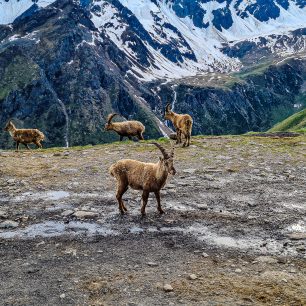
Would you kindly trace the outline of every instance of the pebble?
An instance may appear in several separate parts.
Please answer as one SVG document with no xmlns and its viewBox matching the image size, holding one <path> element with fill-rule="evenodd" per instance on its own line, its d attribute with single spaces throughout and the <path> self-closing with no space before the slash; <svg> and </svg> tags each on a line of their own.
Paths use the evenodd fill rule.
<svg viewBox="0 0 306 306">
<path fill-rule="evenodd" d="M 153 267 L 159 266 L 158 265 L 158 263 L 152 262 L 148 262 L 147 265 Z"/>
<path fill-rule="evenodd" d="M 209 257 L 209 255 L 207 253 L 203 252 L 202 255 L 204 257 Z"/>
<path fill-rule="evenodd" d="M 60 298 L 63 299 L 67 296 L 63 293 L 63 294 L 60 295 Z"/>
<path fill-rule="evenodd" d="M 10 179 L 6 181 L 8 182 L 6 183 L 11 184 L 13 184 L 17 181 L 14 179 Z"/>
<path fill-rule="evenodd" d="M 169 284 L 165 284 L 163 288 L 163 289 L 165 292 L 169 292 L 173 291 L 173 287 Z"/>
<path fill-rule="evenodd" d="M 7 220 L 1 223 L 0 224 L 0 228 L 17 228 L 19 224 L 20 223 L 11 220 Z"/>
<path fill-rule="evenodd" d="M 190 274 L 189 277 L 190 280 L 196 280 L 198 278 L 196 274 Z"/>
<path fill-rule="evenodd" d="M 66 210 L 62 212 L 61 215 L 61 216 L 66 217 L 67 217 L 73 214 L 75 212 L 72 210 Z"/>
<path fill-rule="evenodd" d="M 294 232 L 296 233 L 291 233 L 287 235 L 291 240 L 301 240 L 306 239 L 306 233 L 300 232 Z"/>
<path fill-rule="evenodd" d="M 190 169 L 192 168 L 188 169 L 185 169 L 181 172 L 185 173 L 192 174 L 196 172 L 196 169 Z"/>
<path fill-rule="evenodd" d="M 78 218 L 82 219 L 85 218 L 85 219 L 88 218 L 93 218 L 98 216 L 98 213 L 89 211 L 75 211 L 73 215 Z"/>
<path fill-rule="evenodd" d="M 9 218 L 8 217 L 8 216 L 7 212 L 0 210 L 0 218 L 5 219 Z"/>
<path fill-rule="evenodd" d="M 238 268 L 239 269 L 235 269 L 236 274 L 237 273 L 241 273 L 242 271 L 242 270 Z"/>
<path fill-rule="evenodd" d="M 272 264 L 277 263 L 277 259 L 274 258 L 269 256 L 260 256 L 256 258 L 255 261 L 258 262 L 267 263 Z"/>
</svg>

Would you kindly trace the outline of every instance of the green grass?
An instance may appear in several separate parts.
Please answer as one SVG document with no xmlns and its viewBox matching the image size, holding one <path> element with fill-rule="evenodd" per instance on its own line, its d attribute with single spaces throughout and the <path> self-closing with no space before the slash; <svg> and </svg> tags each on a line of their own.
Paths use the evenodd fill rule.
<svg viewBox="0 0 306 306">
<path fill-rule="evenodd" d="M 241 72 L 233 73 L 232 75 L 238 78 L 243 79 L 244 79 L 250 76 L 257 75 L 261 75 L 271 66 L 271 62 L 267 62 L 269 63 L 262 63 L 258 65 L 249 67 L 245 70 L 239 71 Z"/>
<path fill-rule="evenodd" d="M 289 131 L 306 133 L 306 108 L 301 111 L 292 115 L 291 116 L 272 127 L 268 132 L 275 132 L 279 131 L 282 132 Z"/>
</svg>

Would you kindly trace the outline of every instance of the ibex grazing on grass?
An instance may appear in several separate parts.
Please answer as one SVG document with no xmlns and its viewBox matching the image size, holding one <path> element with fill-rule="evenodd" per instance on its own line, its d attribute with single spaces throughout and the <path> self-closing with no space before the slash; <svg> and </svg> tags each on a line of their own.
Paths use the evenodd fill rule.
<svg viewBox="0 0 306 306">
<path fill-rule="evenodd" d="M 39 148 L 43 148 L 40 142 L 44 140 L 45 137 L 43 133 L 37 129 L 17 129 L 13 123 L 12 124 L 12 120 L 9 120 L 4 129 L 4 130 L 9 132 L 12 137 L 16 142 L 16 149 L 18 152 L 19 148 L 19 144 L 21 143 L 25 145 L 28 150 L 30 150 L 28 144 L 33 143 Z"/>
<path fill-rule="evenodd" d="M 111 166 L 109 170 L 110 174 L 117 179 L 117 192 L 116 196 L 119 205 L 119 209 L 122 214 L 127 210 L 122 199 L 123 194 L 127 191 L 129 187 L 136 190 L 143 190 L 142 199 L 143 203 L 141 209 L 141 214 L 145 216 L 145 210 L 150 192 L 154 192 L 157 202 L 157 208 L 160 214 L 165 213 L 161 207 L 160 194 L 161 187 L 162 189 L 165 184 L 169 173 L 173 175 L 177 172 L 173 166 L 174 150 L 173 146 L 170 154 L 160 145 L 156 142 L 152 143 L 158 147 L 163 155 L 157 163 L 147 163 L 128 159 L 120 160 Z"/>
<path fill-rule="evenodd" d="M 172 122 L 176 130 L 177 142 L 176 141 L 177 144 L 182 143 L 182 134 L 184 135 L 185 139 L 185 141 L 183 145 L 184 147 L 190 145 L 190 141 L 192 128 L 193 121 L 191 116 L 188 114 L 178 114 L 174 112 L 170 109 L 170 103 L 168 103 L 166 107 L 165 112 L 164 118 L 167 120 L 173 121 Z"/>
<path fill-rule="evenodd" d="M 145 130 L 144 126 L 141 122 L 137 121 L 133 121 L 115 122 L 111 122 L 112 118 L 118 114 L 114 113 L 113 114 L 109 114 L 107 118 L 107 122 L 105 125 L 105 130 L 112 130 L 119 134 L 120 136 L 120 141 L 122 141 L 123 137 L 127 137 L 131 140 L 133 136 L 137 136 L 139 140 L 143 140 L 143 134 Z"/>
</svg>

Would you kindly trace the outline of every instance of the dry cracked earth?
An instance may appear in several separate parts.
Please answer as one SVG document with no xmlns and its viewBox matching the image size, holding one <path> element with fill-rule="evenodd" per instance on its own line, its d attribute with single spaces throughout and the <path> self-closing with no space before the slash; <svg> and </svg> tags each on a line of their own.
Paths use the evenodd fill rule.
<svg viewBox="0 0 306 306">
<path fill-rule="evenodd" d="M 132 158 L 144 161 L 157 161 L 160 153 L 156 147 L 146 142 L 137 143 L 127 142 L 81 148 L 36 150 L 29 152 L 0 151 L 0 298 L 0 305 L 234 305 L 306 305 L 306 136 L 277 138 L 271 137 L 232 136 L 228 137 L 194 137 L 190 148 L 175 148 L 175 165 L 177 174 L 169 179 L 162 192 L 162 205 L 166 213 L 160 216 L 157 212 L 155 198 L 150 198 L 145 219 L 140 216 L 140 192 L 129 190 L 124 196 L 129 212 L 120 216 L 115 198 L 115 181 L 108 173 L 109 165 L 122 158 Z M 164 140 L 163 145 L 169 148 L 170 144 Z"/>
</svg>

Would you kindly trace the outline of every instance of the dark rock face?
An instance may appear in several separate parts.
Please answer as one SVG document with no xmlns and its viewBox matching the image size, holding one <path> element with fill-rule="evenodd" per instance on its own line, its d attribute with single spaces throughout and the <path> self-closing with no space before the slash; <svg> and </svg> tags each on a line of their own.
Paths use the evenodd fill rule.
<svg viewBox="0 0 306 306">
<path fill-rule="evenodd" d="M 92 1 L 85 0 L 80 4 L 71 0 L 59 0 L 44 9 L 37 7 L 38 2 L 20 16 L 9 26 L 0 26 L 0 138 L 1 148 L 13 147 L 13 142 L 8 133 L 2 129 L 8 119 L 13 118 L 18 128 L 37 128 L 43 131 L 46 136 L 45 146 L 57 146 L 94 144 L 118 140 L 117 133 L 103 131 L 107 113 L 114 112 L 120 113 L 126 119 L 142 120 L 146 127 L 145 138 L 154 138 L 162 136 L 156 116 L 162 120 L 164 105 L 176 96 L 175 111 L 182 113 L 190 113 L 194 119 L 193 134 L 237 134 L 252 130 L 261 131 L 271 127 L 273 123 L 292 113 L 295 97 L 300 93 L 306 70 L 304 61 L 295 60 L 275 66 L 266 65 L 265 69 L 257 68 L 247 73 L 241 72 L 230 86 L 209 86 L 204 82 L 197 86 L 189 85 L 182 80 L 165 84 L 164 80 L 159 80 L 152 83 L 141 82 L 136 77 L 135 66 L 142 70 L 153 65 L 158 67 L 152 54 L 155 50 L 174 63 L 180 64 L 187 58 L 194 62 L 198 62 L 195 54 L 183 36 L 173 24 L 166 22 L 153 12 L 155 31 L 162 38 L 169 38 L 169 33 L 177 37 L 173 40 L 162 40 L 154 39 L 132 12 L 125 7 L 117 0 L 108 0 L 106 4 L 116 8 L 116 20 L 127 25 L 120 35 L 120 43 L 127 45 L 136 56 L 129 56 L 106 35 L 106 29 L 116 27 L 111 21 L 105 25 L 98 31 L 92 21 L 92 14 L 101 14 L 101 5 L 93 5 Z M 275 40 L 277 48 L 288 47 L 301 51 L 305 41 L 305 29 L 299 29 L 288 35 L 275 35 L 259 38 L 255 41 L 247 41 L 224 45 L 223 52 L 232 57 L 238 58 L 245 64 L 255 64 L 262 55 L 269 60 L 273 50 L 268 46 L 271 39 Z M 209 26 L 203 22 L 205 13 L 201 5 L 210 0 L 167 0 L 179 17 L 189 16 L 196 27 L 204 28 Z M 225 6 L 213 11 L 213 26 L 221 32 L 230 27 L 233 21 L 228 7 L 233 1 L 217 0 Z M 256 1 L 257 8 L 250 7 L 241 14 L 263 14 L 272 18 L 277 15 L 272 1 Z M 288 1 L 278 0 L 279 5 L 285 7 Z M 152 0 L 156 5 L 160 5 L 159 1 Z"/>
<path fill-rule="evenodd" d="M 179 113 L 188 113 L 194 118 L 193 134 L 240 134 L 249 131 L 262 131 L 266 130 L 281 119 L 286 117 L 294 112 L 294 104 L 295 98 L 299 93 L 302 85 L 305 80 L 306 62 L 301 60 L 292 60 L 284 65 L 276 66 L 270 66 L 265 72 L 257 74 L 255 73 L 249 76 L 227 88 L 215 88 L 204 86 L 192 86 L 183 84 L 179 84 L 175 86 L 176 96 L 175 111 Z M 173 101 L 173 86 L 162 85 L 159 93 L 161 102 L 160 108 L 164 108 L 168 101 Z"/>
<path fill-rule="evenodd" d="M 17 127 L 38 128 L 46 134 L 46 146 L 56 146 L 94 144 L 119 139 L 115 133 L 103 131 L 106 115 L 113 110 L 120 113 L 126 118 L 138 119 L 150 126 L 145 137 L 156 137 L 160 135 L 154 120 L 143 110 L 143 106 L 135 98 L 138 92 L 136 82 L 132 92 L 130 86 L 125 83 L 122 77 L 130 67 L 123 54 L 108 38 L 94 32 L 95 28 L 90 19 L 87 12 L 70 1 L 57 1 L 50 7 L 19 19 L 13 23 L 13 33 L 21 38 L 7 42 L 3 41 L 0 48 L 0 120 L 2 126 L 10 118 L 14 117 Z M 11 147 L 12 143 L 9 134 L 0 129 L 0 141 L 2 147 Z"/>
</svg>

